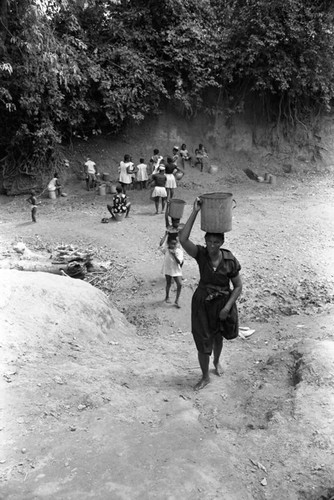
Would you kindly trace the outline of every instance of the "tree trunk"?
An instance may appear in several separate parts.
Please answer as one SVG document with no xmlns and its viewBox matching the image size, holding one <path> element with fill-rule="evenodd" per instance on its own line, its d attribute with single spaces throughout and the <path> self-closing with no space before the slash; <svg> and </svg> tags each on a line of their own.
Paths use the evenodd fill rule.
<svg viewBox="0 0 334 500">
<path fill-rule="evenodd" d="M 7 26 L 8 6 L 8 0 L 0 0 L 0 21 L 1 19 L 0 26 L 0 33 L 4 31 L 6 31 Z"/>
</svg>

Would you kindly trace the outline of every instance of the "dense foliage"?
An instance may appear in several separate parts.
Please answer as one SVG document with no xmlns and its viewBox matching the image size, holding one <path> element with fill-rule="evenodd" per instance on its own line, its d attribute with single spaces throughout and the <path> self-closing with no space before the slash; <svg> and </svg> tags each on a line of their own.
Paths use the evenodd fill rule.
<svg viewBox="0 0 334 500">
<path fill-rule="evenodd" d="M 321 0 L 44 0 L 0 0 L 0 100 L 1 120 L 0 159 L 6 157 L 6 172 L 31 174 L 60 163 L 57 145 L 65 138 L 69 139 L 74 136 L 86 137 L 107 128 L 116 131 L 130 119 L 138 121 L 169 103 L 190 116 L 200 110 L 215 113 L 222 106 L 231 113 L 242 110 L 250 95 L 259 97 L 258 101 L 271 120 L 297 122 L 306 119 L 322 109 L 330 109 L 334 93 L 334 57 L 333 12 L 330 1 Z"/>
</svg>

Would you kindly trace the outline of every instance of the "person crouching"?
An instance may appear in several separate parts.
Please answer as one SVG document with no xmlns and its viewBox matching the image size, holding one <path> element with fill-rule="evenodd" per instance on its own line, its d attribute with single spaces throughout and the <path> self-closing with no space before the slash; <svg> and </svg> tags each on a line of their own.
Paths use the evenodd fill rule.
<svg viewBox="0 0 334 500">
<path fill-rule="evenodd" d="M 112 205 L 108 204 L 107 207 L 112 219 L 116 219 L 115 214 L 122 215 L 120 214 L 125 214 L 126 219 L 129 215 L 131 204 L 127 197 L 123 192 L 123 188 L 119 183 L 116 187 L 116 194 L 113 198 L 113 203 Z"/>
</svg>

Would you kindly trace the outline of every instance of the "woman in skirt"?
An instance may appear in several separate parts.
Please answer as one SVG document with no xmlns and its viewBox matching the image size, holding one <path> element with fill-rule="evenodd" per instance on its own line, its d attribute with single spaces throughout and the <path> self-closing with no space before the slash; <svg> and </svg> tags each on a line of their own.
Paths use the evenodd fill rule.
<svg viewBox="0 0 334 500">
<path fill-rule="evenodd" d="M 191 310 L 191 325 L 193 337 L 198 353 L 199 364 L 202 372 L 202 378 L 195 386 L 195 390 L 203 389 L 210 381 L 209 370 L 210 357 L 213 351 L 213 362 L 216 375 L 220 376 L 222 372 L 220 358 L 223 346 L 223 338 L 231 340 L 237 337 L 239 328 L 236 301 L 242 292 L 242 282 L 239 272 L 241 267 L 238 261 L 230 251 L 221 248 L 224 242 L 224 233 L 205 233 L 205 240 L 206 246 L 196 245 L 189 238 L 194 223 L 201 206 L 201 201 L 197 198 L 194 203 L 194 208 L 179 236 L 180 243 L 188 254 L 196 260 L 199 267 L 200 279 L 198 287 L 193 294 Z"/>
<path fill-rule="evenodd" d="M 156 213 L 157 215 L 159 212 L 159 204 L 161 199 L 161 213 L 165 212 L 164 211 L 167 197 L 166 184 L 167 179 L 165 173 L 165 166 L 160 164 L 158 173 L 152 175 L 152 181 L 154 184 L 154 188 L 151 197 L 155 203 Z"/>
<path fill-rule="evenodd" d="M 168 201 L 173 198 L 175 188 L 177 187 L 176 178 L 175 176 L 177 172 L 181 172 L 183 175 L 184 171 L 183 170 L 176 166 L 171 157 L 167 157 L 167 163 L 165 171 L 166 179 L 167 177 L 166 183 L 167 199 Z"/>
</svg>

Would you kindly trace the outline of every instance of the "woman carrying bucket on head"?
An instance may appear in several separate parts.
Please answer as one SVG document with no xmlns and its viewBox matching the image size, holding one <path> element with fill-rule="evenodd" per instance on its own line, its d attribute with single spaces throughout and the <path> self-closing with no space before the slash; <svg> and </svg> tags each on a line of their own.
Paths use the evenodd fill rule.
<svg viewBox="0 0 334 500">
<path fill-rule="evenodd" d="M 195 220 L 204 200 L 197 198 L 194 203 L 193 210 L 179 236 L 180 243 L 188 254 L 196 260 L 199 267 L 200 277 L 200 282 L 192 297 L 191 316 L 192 333 L 198 353 L 199 364 L 202 372 L 202 377 L 193 389 L 198 390 L 203 388 L 210 382 L 209 369 L 210 356 L 213 350 L 213 361 L 216 375 L 220 376 L 222 372 L 220 357 L 223 346 L 223 338 L 232 339 L 238 337 L 238 314 L 235 302 L 242 292 L 242 282 L 239 272 L 241 267 L 238 261 L 230 251 L 221 248 L 224 242 L 224 231 L 232 228 L 220 226 L 221 232 L 217 231 L 217 225 L 213 224 L 214 233 L 210 231 L 211 227 L 204 228 L 202 223 L 202 229 L 206 230 L 205 239 L 206 246 L 195 245 L 189 238 Z"/>
</svg>

